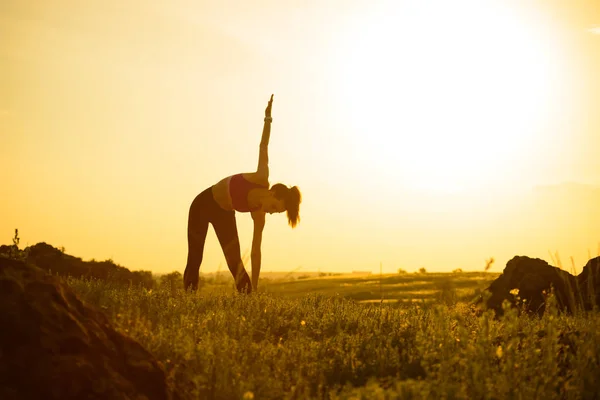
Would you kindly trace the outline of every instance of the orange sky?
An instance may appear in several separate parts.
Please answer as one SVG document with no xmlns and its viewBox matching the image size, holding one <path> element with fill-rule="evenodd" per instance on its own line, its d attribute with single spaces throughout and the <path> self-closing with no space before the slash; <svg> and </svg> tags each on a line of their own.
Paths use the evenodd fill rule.
<svg viewBox="0 0 600 400">
<path fill-rule="evenodd" d="M 268 216 L 263 242 L 263 270 L 347 271 L 384 269 L 481 270 L 489 257 L 495 257 L 497 272 L 516 253 L 551 260 L 549 253 L 559 252 L 565 264 L 572 255 L 578 267 L 600 252 L 600 73 L 600 36 L 594 28 L 600 26 L 600 4 L 596 1 L 489 1 L 319 1 L 293 2 L 90 0 L 59 0 L 34 4 L 10 0 L 0 3 L 0 243 L 9 243 L 15 228 L 19 228 L 23 246 L 44 241 L 85 259 L 112 259 L 128 268 L 167 272 L 184 269 L 187 249 L 186 236 L 187 211 L 195 195 L 225 176 L 256 168 L 264 107 L 271 93 L 275 94 L 270 152 L 271 181 L 299 186 L 303 193 L 300 226 L 291 231 L 283 215 Z M 226 267 L 213 230 L 209 231 L 202 272 Z M 252 223 L 248 214 L 237 214 L 242 250 L 251 247 Z"/>
</svg>

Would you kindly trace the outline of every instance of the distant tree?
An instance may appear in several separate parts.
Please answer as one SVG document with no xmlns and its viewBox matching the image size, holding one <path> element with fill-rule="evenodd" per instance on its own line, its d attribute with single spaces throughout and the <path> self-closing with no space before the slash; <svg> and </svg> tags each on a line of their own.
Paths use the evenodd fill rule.
<svg viewBox="0 0 600 400">
<path fill-rule="evenodd" d="M 458 268 L 454 270 L 451 272 L 458 274 L 458 273 L 462 273 L 464 271 L 460 268 Z"/>
<path fill-rule="evenodd" d="M 182 274 L 178 271 L 173 271 L 173 272 L 160 276 L 160 286 L 166 288 L 167 288 L 173 292 L 180 288 L 183 289 L 183 278 Z M 199 287 L 200 285 L 202 280 L 199 280 Z"/>
<path fill-rule="evenodd" d="M 402 275 L 405 274 L 407 274 L 407 271 L 401 268 L 399 268 L 397 272 Z"/>
<path fill-rule="evenodd" d="M 141 270 L 139 271 L 135 271 L 131 272 L 131 280 L 132 284 L 137 285 L 141 285 L 148 289 L 152 289 L 155 285 L 155 281 L 151 271 L 145 271 Z"/>
<path fill-rule="evenodd" d="M 425 268 L 423 267 L 421 267 L 418 271 L 418 273 L 422 274 L 426 274 L 427 272 Z"/>
</svg>

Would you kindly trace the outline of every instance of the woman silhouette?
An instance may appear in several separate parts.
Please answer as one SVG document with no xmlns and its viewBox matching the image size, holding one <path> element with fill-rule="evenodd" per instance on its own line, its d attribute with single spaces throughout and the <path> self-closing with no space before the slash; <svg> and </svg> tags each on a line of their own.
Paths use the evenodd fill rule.
<svg viewBox="0 0 600 400">
<path fill-rule="evenodd" d="M 199 270 L 202 261 L 205 242 L 209 223 L 213 226 L 225 256 L 227 264 L 234 278 L 238 292 L 249 293 L 257 288 L 261 265 L 261 245 L 266 213 L 272 214 L 287 211 L 289 225 L 294 228 L 299 220 L 299 207 L 301 200 L 301 193 L 296 186 L 290 188 L 280 183 L 276 184 L 269 188 L 268 147 L 272 119 L 271 114 L 273 96 L 272 94 L 265 111 L 264 125 L 259 150 L 258 166 L 256 172 L 242 173 L 227 177 L 200 193 L 193 201 L 189 210 L 188 227 L 188 252 L 187 263 L 184 274 L 184 289 L 198 290 Z M 235 212 L 250 212 L 254 223 L 254 228 L 251 252 L 252 280 L 248 276 L 241 259 L 240 246 L 235 217 Z"/>
</svg>

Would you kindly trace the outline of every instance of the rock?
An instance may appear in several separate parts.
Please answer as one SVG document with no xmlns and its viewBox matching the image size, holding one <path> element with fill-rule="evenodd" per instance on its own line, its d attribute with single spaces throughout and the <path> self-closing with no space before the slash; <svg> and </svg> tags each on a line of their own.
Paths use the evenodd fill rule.
<svg viewBox="0 0 600 400">
<path fill-rule="evenodd" d="M 589 310 L 593 309 L 595 306 L 600 308 L 600 256 L 588 261 L 581 272 L 577 277 L 578 285 L 581 291 L 581 296 L 584 307 L 584 309 Z"/>
<path fill-rule="evenodd" d="M 57 278 L 36 267 L 23 262 L 0 257 L 0 398 L 5 400 L 18 399 L 171 399 L 175 397 L 167 385 L 164 370 L 157 360 L 137 342 L 115 330 L 104 314 L 82 303 L 72 290 Z"/>
<path fill-rule="evenodd" d="M 508 262 L 501 276 L 491 283 L 487 290 L 492 294 L 486 303 L 487 307 L 495 310 L 500 316 L 503 312 L 502 307 L 503 300 L 507 300 L 513 304 L 517 301 L 516 296 L 510 293 L 514 289 L 518 289 L 518 297 L 527 311 L 543 314 L 545 307 L 547 295 L 553 288 L 559 308 L 572 312 L 576 301 L 574 297 L 577 287 L 577 282 L 574 276 L 567 272 L 551 266 L 543 260 L 521 256 L 515 256 Z"/>
</svg>

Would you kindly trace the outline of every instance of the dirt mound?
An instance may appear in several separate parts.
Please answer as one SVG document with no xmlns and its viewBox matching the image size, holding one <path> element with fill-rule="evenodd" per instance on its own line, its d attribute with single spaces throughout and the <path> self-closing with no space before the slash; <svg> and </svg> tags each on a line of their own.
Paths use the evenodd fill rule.
<svg viewBox="0 0 600 400">
<path fill-rule="evenodd" d="M 582 299 L 585 309 L 591 310 L 595 306 L 600 307 L 600 256 L 588 261 L 581 272 L 577 277 L 579 287 L 582 293 Z"/>
<path fill-rule="evenodd" d="M 167 386 L 165 372 L 155 358 L 137 342 L 115 331 L 104 314 L 82 303 L 68 286 L 39 268 L 6 258 L 0 258 L 0 361 L 0 399 L 172 399 L 173 395 Z"/>
<path fill-rule="evenodd" d="M 541 315 L 545 310 L 547 297 L 552 289 L 559 308 L 568 312 L 572 312 L 577 308 L 591 310 L 595 305 L 600 307 L 600 257 L 588 261 L 581 274 L 576 277 L 564 270 L 551 266 L 544 260 L 522 256 L 514 256 L 507 264 L 502 274 L 486 289 L 491 294 L 486 303 L 487 307 L 495 310 L 498 314 L 502 314 L 502 302 L 507 299 L 513 305 L 517 303 L 528 311 L 537 313 Z"/>
<path fill-rule="evenodd" d="M 569 299 L 569 295 L 575 287 L 575 278 L 567 272 L 555 267 L 550 266 L 545 260 L 523 256 L 516 256 L 509 260 L 501 276 L 494 280 L 487 290 L 491 292 L 491 296 L 487 301 L 487 307 L 494 309 L 497 313 L 502 314 L 502 301 L 507 300 L 514 304 L 518 301 L 523 301 L 527 310 L 542 314 L 545 309 L 545 299 L 552 287 L 560 307 L 572 311 L 572 305 Z M 514 288 L 518 290 L 518 299 L 515 293 Z"/>
</svg>

